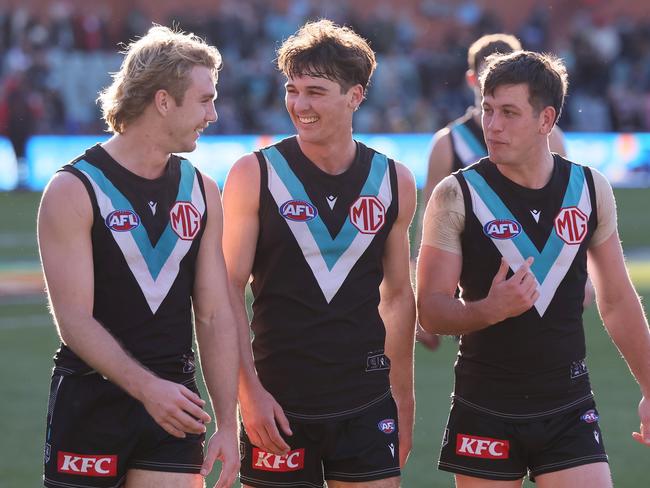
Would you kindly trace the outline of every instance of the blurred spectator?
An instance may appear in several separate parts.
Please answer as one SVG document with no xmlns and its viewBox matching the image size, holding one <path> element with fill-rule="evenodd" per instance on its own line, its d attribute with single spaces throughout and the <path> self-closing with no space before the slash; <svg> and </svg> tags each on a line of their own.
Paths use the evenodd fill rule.
<svg viewBox="0 0 650 488">
<path fill-rule="evenodd" d="M 217 105 L 222 120 L 211 133 L 280 133 L 292 130 L 277 95 L 283 92 L 283 80 L 273 67 L 274 48 L 308 18 L 329 17 L 339 23 L 350 25 L 367 37 L 378 54 L 379 66 L 365 102 L 354 121 L 356 132 L 435 132 L 443 122 L 458 117 L 472 100 L 463 78 L 466 67 L 465 53 L 469 43 L 481 35 L 510 28 L 528 49 L 555 52 L 564 57 L 570 70 L 569 98 L 560 125 L 567 131 L 650 131 L 650 22 L 613 14 L 617 10 L 598 0 L 581 0 L 553 10 L 551 4 L 538 3 L 511 28 L 489 7 L 489 3 L 472 0 L 451 3 L 428 0 L 395 3 L 389 0 L 379 0 L 374 8 L 364 10 L 351 1 L 331 0 L 325 4 L 314 0 L 216 0 L 203 10 L 180 8 L 164 22 L 201 35 L 219 47 L 224 56 Z M 16 132 L 35 131 L 39 133 L 98 133 L 104 129 L 97 121 L 96 93 L 111 81 L 104 74 L 119 69 L 118 45 L 145 32 L 152 22 L 136 4 L 117 24 L 108 2 L 85 2 L 82 8 L 72 8 L 67 0 L 54 0 L 44 11 L 34 12 L 17 1 L 14 8 L 0 6 L 0 84 L 6 85 L 21 72 L 28 80 L 21 89 L 22 102 L 30 107 L 29 113 L 18 117 Z M 7 101 L 5 88 L 5 127 Z"/>
</svg>

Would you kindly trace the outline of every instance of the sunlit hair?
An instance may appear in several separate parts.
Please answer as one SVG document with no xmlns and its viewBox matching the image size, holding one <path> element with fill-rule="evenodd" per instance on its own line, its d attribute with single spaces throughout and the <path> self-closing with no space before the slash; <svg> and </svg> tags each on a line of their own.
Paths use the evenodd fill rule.
<svg viewBox="0 0 650 488">
<path fill-rule="evenodd" d="M 193 34 L 171 29 L 163 26 L 153 25 L 145 36 L 129 44 L 124 52 L 125 56 L 119 71 L 112 75 L 114 82 L 100 93 L 98 99 L 106 122 L 110 131 L 114 133 L 123 133 L 127 125 L 142 114 L 158 90 L 167 90 L 178 105 L 182 104 L 185 93 L 190 83 L 190 72 L 194 66 L 204 66 L 210 69 L 216 81 L 222 61 L 219 51 L 199 37 Z"/>
<path fill-rule="evenodd" d="M 468 67 L 478 75 L 483 63 L 488 56 L 497 53 L 505 54 L 517 51 L 522 50 L 522 46 L 519 40 L 513 35 L 502 33 L 495 33 L 482 36 L 473 43 L 468 50 Z"/>
<path fill-rule="evenodd" d="M 493 95 L 496 88 L 505 85 L 527 84 L 529 92 L 529 102 L 538 115 L 545 107 L 551 106 L 555 109 L 556 115 L 555 123 L 559 119 L 568 87 L 568 76 L 563 60 L 551 54 L 526 51 L 519 51 L 508 54 L 493 54 L 486 59 L 486 65 L 479 78 L 482 94 Z"/>
<path fill-rule="evenodd" d="M 363 87 L 365 93 L 372 75 L 376 67 L 375 55 L 368 42 L 348 27 L 342 27 L 324 18 L 318 21 L 307 23 L 294 34 L 284 41 L 277 53 L 277 65 L 280 71 L 287 77 L 309 76 L 324 78 L 339 84 L 343 93 L 347 92 L 350 87 L 359 84 Z"/>
</svg>

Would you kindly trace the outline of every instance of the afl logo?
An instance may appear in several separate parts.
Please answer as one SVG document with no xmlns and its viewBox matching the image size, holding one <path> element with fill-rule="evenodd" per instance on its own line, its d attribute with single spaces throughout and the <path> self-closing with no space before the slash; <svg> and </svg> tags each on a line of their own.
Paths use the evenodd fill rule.
<svg viewBox="0 0 650 488">
<path fill-rule="evenodd" d="M 580 244 L 584 239 L 587 233 L 588 227 L 588 216 L 577 207 L 568 207 L 562 208 L 556 217 L 554 224 L 556 233 L 566 244 Z"/>
<path fill-rule="evenodd" d="M 105 222 L 106 226 L 110 229 L 117 232 L 126 232 L 132 230 L 140 225 L 140 218 L 133 210 L 114 210 L 106 217 Z"/>
<path fill-rule="evenodd" d="M 598 421 L 599 417 L 595 410 L 591 409 L 584 413 L 581 417 L 582 420 L 587 423 L 593 423 Z"/>
<path fill-rule="evenodd" d="M 307 222 L 317 217 L 318 211 L 313 205 L 305 201 L 299 200 L 291 200 L 284 203 L 280 208 L 280 213 L 285 219 L 298 222 Z"/>
<path fill-rule="evenodd" d="M 491 238 L 500 240 L 511 239 L 520 234 L 522 229 L 520 224 L 516 221 L 507 219 L 496 219 L 498 220 L 493 220 L 485 224 L 483 228 L 485 234 Z"/>
<path fill-rule="evenodd" d="M 385 419 L 378 422 L 378 426 L 379 430 L 385 434 L 390 434 L 394 432 L 395 430 L 395 423 L 394 419 Z"/>
<path fill-rule="evenodd" d="M 177 201 L 170 211 L 170 224 L 175 233 L 183 240 L 193 240 L 199 232 L 201 224 L 201 215 L 191 202 L 185 201 Z"/>
<path fill-rule="evenodd" d="M 378 198 L 374 196 L 361 196 L 351 205 L 349 215 L 351 223 L 362 233 L 367 234 L 376 234 L 383 226 L 385 222 L 385 217 L 386 211 L 384 206 Z"/>
</svg>

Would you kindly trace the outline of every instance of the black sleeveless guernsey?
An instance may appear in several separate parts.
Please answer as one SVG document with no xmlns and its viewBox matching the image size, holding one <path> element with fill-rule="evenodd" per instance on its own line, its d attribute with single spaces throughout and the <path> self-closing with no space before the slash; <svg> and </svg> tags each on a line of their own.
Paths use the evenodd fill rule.
<svg viewBox="0 0 650 488">
<path fill-rule="evenodd" d="M 97 145 L 60 170 L 76 175 L 86 186 L 92 202 L 94 219 L 91 231 L 94 273 L 94 302 L 93 315 L 135 359 L 161 376 L 170 378 L 193 372 L 191 298 L 194 282 L 196 259 L 207 216 L 203 183 L 200 173 L 185 159 L 172 155 L 162 176 L 154 180 L 139 177 L 115 162 L 101 146 Z M 90 372 L 90 368 L 63 343 L 55 357 L 56 370 L 65 374 Z"/>
<path fill-rule="evenodd" d="M 538 418 L 576 406 L 592 398 L 585 358 L 585 340 L 582 321 L 584 290 L 587 273 L 587 247 L 597 224 L 595 192 L 590 169 L 554 155 L 554 167 L 551 179 L 545 187 L 535 190 L 522 187 L 504 177 L 488 158 L 454 174 L 462 188 L 466 213 L 465 228 L 461 237 L 463 264 L 460 282 L 463 299 L 474 301 L 486 297 L 503 255 L 511 266 L 508 277 L 531 255 L 535 258 L 531 269 L 538 283 L 540 296 L 533 307 L 523 314 L 476 332 L 462 335 L 456 367 L 455 399 L 483 411 L 512 418 Z"/>
<path fill-rule="evenodd" d="M 320 170 L 302 152 L 293 136 L 256 153 L 261 171 L 259 234 L 253 268 L 253 348 L 256 368 L 261 382 L 281 404 L 288 416 L 305 421 L 321 421 L 352 416 L 389 395 L 389 361 L 384 355 L 385 328 L 378 312 L 379 286 L 383 277 L 382 259 L 386 240 L 398 213 L 397 181 L 394 162 L 357 141 L 357 155 L 350 168 L 340 175 L 331 175 Z"/>
</svg>

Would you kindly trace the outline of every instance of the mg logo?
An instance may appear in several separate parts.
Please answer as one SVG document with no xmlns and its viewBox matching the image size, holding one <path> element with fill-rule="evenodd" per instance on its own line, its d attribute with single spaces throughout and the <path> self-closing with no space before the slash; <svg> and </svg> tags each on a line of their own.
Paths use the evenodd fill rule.
<svg viewBox="0 0 650 488">
<path fill-rule="evenodd" d="M 587 233 L 588 227 L 588 216 L 577 207 L 562 208 L 556 217 L 554 223 L 556 233 L 565 243 L 574 245 L 579 244 L 583 241 Z"/>
<path fill-rule="evenodd" d="M 177 201 L 170 211 L 170 224 L 175 233 L 183 240 L 192 240 L 199 233 L 201 222 L 201 216 L 197 209 L 193 206 L 191 202 L 183 201 Z"/>
<path fill-rule="evenodd" d="M 384 206 L 378 198 L 374 196 L 361 196 L 351 205 L 349 215 L 351 223 L 362 233 L 367 234 L 376 234 L 383 226 L 385 222 L 385 217 L 386 211 Z"/>
</svg>

